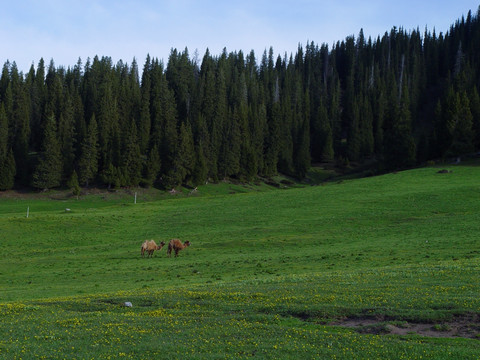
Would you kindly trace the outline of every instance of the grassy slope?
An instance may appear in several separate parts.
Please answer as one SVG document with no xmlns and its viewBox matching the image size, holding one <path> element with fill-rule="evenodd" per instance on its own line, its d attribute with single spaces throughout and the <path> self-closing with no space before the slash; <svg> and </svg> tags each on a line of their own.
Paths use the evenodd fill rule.
<svg viewBox="0 0 480 360">
<path fill-rule="evenodd" d="M 100 197 L 57 201 L 6 199 L 0 201 L 0 256 L 1 326 L 0 353 L 21 357 L 23 351 L 29 355 L 74 358 L 107 357 L 148 358 L 158 353 L 168 357 L 213 358 L 258 356 L 262 358 L 288 358 L 331 357 L 450 358 L 475 358 L 479 340 L 449 339 L 420 339 L 414 335 L 401 340 L 397 337 L 360 334 L 323 325 L 327 319 L 349 316 L 381 315 L 397 320 L 441 322 L 457 314 L 479 313 L 480 246 L 477 237 L 480 224 L 478 209 L 480 168 L 473 166 L 458 166 L 450 174 L 437 174 L 437 168 L 428 168 L 323 186 L 259 192 L 228 185 L 199 187 L 198 196 L 133 204 L 130 197 L 104 200 Z M 179 259 L 166 259 L 164 250 L 151 259 L 140 259 L 140 246 L 143 239 L 167 240 L 173 237 L 192 241 L 192 247 L 180 253 Z M 131 301 L 135 306 L 130 309 L 117 306 L 124 301 Z M 26 206 L 30 206 L 30 218 L 25 218 Z M 232 191 L 246 193 L 221 195 Z"/>
</svg>

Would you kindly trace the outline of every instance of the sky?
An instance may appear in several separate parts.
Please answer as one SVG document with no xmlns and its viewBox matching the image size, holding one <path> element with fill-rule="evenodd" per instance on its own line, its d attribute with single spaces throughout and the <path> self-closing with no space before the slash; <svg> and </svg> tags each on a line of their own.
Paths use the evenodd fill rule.
<svg viewBox="0 0 480 360">
<path fill-rule="evenodd" d="M 258 63 L 264 51 L 272 46 L 275 55 L 294 54 L 300 45 L 304 46 L 310 42 L 320 45 L 326 42 L 329 46 L 352 35 L 357 36 L 362 28 L 366 38 L 376 39 L 394 26 L 403 28 L 408 31 L 419 28 L 422 32 L 427 29 L 445 33 L 455 21 L 468 14 L 469 9 L 476 16 L 480 0 L 405 0 L 397 1 L 373 0 L 293 0 L 227 0 L 157 0 L 11 0 L 2 2 L 0 17 L 0 65 L 15 62 L 20 71 L 27 73 L 32 64 L 36 67 L 41 57 L 48 64 L 52 58 L 56 66 L 73 67 L 80 58 L 84 64 L 88 58 L 110 56 L 115 64 L 119 60 L 129 64 L 135 58 L 141 68 L 148 54 L 167 63 L 172 47 L 182 51 L 187 47 L 192 59 L 196 51 L 200 60 L 208 47 L 211 55 L 218 55 L 226 48 L 227 52 L 242 51 L 247 54 L 253 49 Z"/>
</svg>

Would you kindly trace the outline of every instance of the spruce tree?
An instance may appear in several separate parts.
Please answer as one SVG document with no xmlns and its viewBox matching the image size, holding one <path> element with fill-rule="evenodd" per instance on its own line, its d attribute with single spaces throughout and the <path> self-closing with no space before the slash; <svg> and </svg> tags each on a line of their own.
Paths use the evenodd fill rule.
<svg viewBox="0 0 480 360">
<path fill-rule="evenodd" d="M 164 181 L 164 185 L 167 189 L 181 184 L 182 180 L 182 175 L 179 171 L 179 166 L 178 149 L 179 147 L 177 125 L 177 115 L 175 101 L 173 93 L 166 85 L 166 81 L 164 81 L 162 87 L 162 101 L 161 105 L 162 113 L 160 152 L 161 156 L 161 162 L 162 168 L 161 173 Z"/>
<path fill-rule="evenodd" d="M 142 158 L 140 154 L 140 147 L 138 143 L 137 130 L 135 122 L 131 120 L 131 125 L 129 133 L 127 139 L 125 140 L 126 144 L 126 148 L 124 152 L 123 165 L 123 171 L 127 185 L 138 186 L 141 180 L 142 176 L 141 174 L 143 166 L 142 162 Z"/>
<path fill-rule="evenodd" d="M 337 77 L 333 77 L 330 81 L 330 93 L 327 110 L 328 112 L 328 117 L 330 120 L 330 124 L 332 132 L 333 144 L 333 150 L 335 155 L 339 157 L 344 156 L 342 138 L 343 140 L 341 115 L 342 111 L 341 102 L 341 96 L 340 81 Z"/>
<path fill-rule="evenodd" d="M 218 169 L 220 177 L 223 178 L 239 175 L 240 167 L 241 135 L 239 125 L 239 114 L 237 109 L 235 109 L 233 114 L 229 114 L 229 116 L 223 124 L 223 134 L 219 151 Z"/>
<path fill-rule="evenodd" d="M 304 178 L 310 168 L 311 164 L 310 149 L 310 143 L 309 120 L 304 118 L 303 124 L 300 125 L 297 131 L 296 138 L 297 138 L 294 155 L 295 176 L 300 179 Z"/>
<path fill-rule="evenodd" d="M 198 185 L 205 182 L 207 180 L 208 172 L 208 156 L 207 152 L 209 148 L 209 141 L 210 137 L 208 131 L 206 122 L 201 112 L 197 117 L 194 129 L 194 147 L 195 161 L 194 168 L 192 176 L 192 181 L 193 185 Z"/>
<path fill-rule="evenodd" d="M 14 185 L 14 181 L 16 169 L 15 166 L 15 161 L 12 150 L 8 143 L 8 122 L 3 104 L 0 104 L 0 190 L 6 190 L 11 189 Z"/>
<path fill-rule="evenodd" d="M 249 120 L 251 131 L 252 142 L 251 146 L 252 146 L 253 155 L 255 159 L 257 170 L 255 175 L 263 174 L 265 169 L 265 158 L 264 149 L 265 145 L 264 143 L 266 135 L 267 129 L 267 112 L 266 107 L 264 101 L 260 100 L 262 102 L 255 107 L 252 106 L 249 115 Z"/>
<path fill-rule="evenodd" d="M 473 126 L 472 126 L 474 134 L 474 145 L 476 149 L 480 149 L 480 97 L 476 86 L 471 92 L 469 100 L 470 100 L 470 109 L 472 114 Z"/>
<path fill-rule="evenodd" d="M 0 190 L 5 190 L 13 188 L 15 184 L 16 166 L 14 155 L 12 148 L 10 148 L 5 159 L 4 159 L 0 173 L 2 173 L 2 182 L 0 185 Z"/>
<path fill-rule="evenodd" d="M 9 145 L 8 141 L 9 139 L 8 134 L 9 130 L 8 125 L 8 121 L 3 103 L 0 103 L 0 161 L 6 158 Z"/>
<path fill-rule="evenodd" d="M 455 123 L 452 130 L 452 143 L 448 151 L 450 155 L 454 156 L 467 154 L 474 151 L 473 143 L 474 135 L 472 130 L 473 120 L 472 114 L 470 110 L 470 103 L 465 91 L 461 95 L 457 93 L 459 108 L 458 106 L 458 111 L 455 115 Z"/>
<path fill-rule="evenodd" d="M 264 145 L 265 143 L 264 156 L 265 158 L 263 175 L 268 176 L 272 176 L 277 174 L 280 148 L 280 135 L 281 127 L 280 129 L 281 117 L 281 109 L 279 101 L 275 101 L 273 105 L 271 114 L 269 118 L 267 118 L 267 130 L 265 136 Z"/>
<path fill-rule="evenodd" d="M 193 172 L 195 164 L 194 144 L 192 130 L 190 124 L 182 123 L 180 127 L 179 138 L 179 145 L 177 157 L 178 159 L 178 166 L 177 170 L 179 173 L 179 177 L 184 181 L 190 182 Z"/>
<path fill-rule="evenodd" d="M 361 100 L 360 107 L 360 122 L 359 126 L 360 138 L 360 154 L 362 158 L 366 158 L 371 156 L 374 151 L 374 145 L 373 122 L 373 114 L 371 105 L 368 96 L 364 96 Z"/>
<path fill-rule="evenodd" d="M 63 171 L 65 175 L 71 174 L 74 170 L 76 149 L 75 138 L 76 138 L 75 129 L 74 109 L 70 97 L 67 97 L 62 111 L 59 118 L 58 125 L 58 134 L 61 151 L 62 155 Z"/>
<path fill-rule="evenodd" d="M 12 86 L 11 82 L 9 82 L 6 87 L 6 89 L 2 96 L 3 98 L 2 104 L 3 104 L 5 108 L 5 112 L 9 123 L 9 128 L 13 128 L 13 107 L 14 109 L 13 103 L 14 105 Z M 13 132 L 8 136 L 10 136 L 9 141 L 13 143 L 14 132 L 13 134 Z"/>
<path fill-rule="evenodd" d="M 432 158 L 443 157 L 445 152 L 444 146 L 445 138 L 449 139 L 449 135 L 445 128 L 444 114 L 443 110 L 442 101 L 438 100 L 435 107 L 433 118 L 433 124 L 432 139 L 431 152 Z"/>
<path fill-rule="evenodd" d="M 123 185 L 125 185 L 125 179 L 123 175 L 122 168 L 114 167 L 112 163 L 109 163 L 106 168 L 105 168 L 99 173 L 99 177 L 103 184 L 107 185 L 108 189 L 114 188 L 118 188 Z M 88 181 L 87 184 L 88 187 Z"/>
<path fill-rule="evenodd" d="M 85 138 L 87 131 L 87 125 L 86 120 L 84 116 L 84 109 L 80 94 L 76 91 L 71 94 L 73 107 L 74 121 L 74 129 L 75 137 L 73 141 L 75 145 L 75 158 L 77 163 L 82 151 L 81 146 Z"/>
<path fill-rule="evenodd" d="M 349 123 L 347 141 L 347 156 L 349 161 L 356 161 L 360 159 L 361 140 L 360 135 L 361 137 L 360 130 L 361 132 L 359 101 L 357 97 L 355 97 L 351 111 L 351 114 L 349 119 Z"/>
<path fill-rule="evenodd" d="M 199 125 L 195 128 L 193 130 L 204 135 L 209 135 L 208 139 L 202 138 L 208 161 L 211 169 L 216 168 L 217 154 L 212 153 L 218 149 L 215 148 L 210 149 L 211 142 L 210 135 L 214 127 L 215 111 L 217 96 L 216 91 L 218 90 L 216 81 L 215 68 L 215 63 L 207 48 L 200 70 L 199 90 L 200 112 L 200 116 L 196 119 Z"/>
<path fill-rule="evenodd" d="M 100 172 L 107 168 L 112 164 L 117 167 L 120 163 L 121 155 L 119 116 L 116 96 L 114 94 L 113 81 L 111 80 L 102 85 L 102 94 L 100 100 L 98 117 L 96 121 L 98 124 L 98 130 L 99 162 L 99 170 Z"/>
<path fill-rule="evenodd" d="M 393 118 L 388 119 L 389 127 L 385 132 L 384 159 L 385 168 L 389 170 L 407 168 L 416 164 L 416 145 L 412 136 L 411 121 L 411 115 L 409 107 L 409 99 L 407 87 L 403 85 L 402 97 L 400 103 L 394 98 L 390 99 L 393 103 L 391 104 L 392 110 L 390 114 Z"/>
<path fill-rule="evenodd" d="M 378 78 L 376 81 L 377 86 L 372 95 L 374 97 L 372 101 L 375 110 L 373 116 L 374 149 L 377 156 L 381 156 L 383 154 L 384 136 L 384 125 L 386 109 L 386 101 L 384 85 Z M 378 70 L 375 72 L 378 73 Z"/>
<path fill-rule="evenodd" d="M 45 64 L 43 58 L 41 58 L 37 66 L 30 92 L 31 112 L 31 117 L 30 124 L 33 134 L 41 134 L 42 132 L 41 125 L 42 121 L 42 117 L 45 112 L 45 105 L 47 93 L 47 90 L 45 82 Z M 32 139 L 32 144 L 34 149 L 39 149 L 41 145 L 37 142 L 41 139 L 37 138 Z"/>
<path fill-rule="evenodd" d="M 192 185 L 196 186 L 201 184 L 205 182 L 207 178 L 208 171 L 206 158 L 204 154 L 204 150 L 201 143 L 195 147 L 195 162 L 193 171 L 192 176 Z"/>
<path fill-rule="evenodd" d="M 214 180 L 226 175 L 225 151 L 223 154 L 220 153 L 228 147 L 227 140 L 229 125 L 227 119 L 228 115 L 227 96 L 227 90 L 224 70 L 221 64 L 219 64 L 216 77 L 216 88 L 214 113 L 208 128 L 210 136 L 209 142 L 210 146 L 209 153 L 210 157 L 209 174 Z"/>
<path fill-rule="evenodd" d="M 9 88 L 7 88 L 7 96 L 5 108 L 9 122 L 9 136 L 13 145 L 13 150 L 15 158 L 16 168 L 16 175 L 18 183 L 25 186 L 31 185 L 31 171 L 29 159 L 29 147 L 31 131 L 30 130 L 30 107 L 28 95 L 22 81 L 22 77 L 19 73 L 14 62 L 11 68 L 11 92 L 9 95 Z M 9 96 L 11 95 L 12 102 L 9 104 Z M 9 109 L 12 112 L 9 114 Z"/>
<path fill-rule="evenodd" d="M 312 150 L 312 158 L 316 161 L 330 162 L 334 160 L 333 137 L 333 133 L 327 111 L 322 101 L 321 101 L 318 108 L 317 113 L 316 119 L 313 124 L 314 128 L 312 132 L 311 148 Z"/>
<path fill-rule="evenodd" d="M 322 124 L 327 121 L 328 116 L 325 108 L 322 103 L 316 111 L 316 115 L 311 124 L 311 154 L 313 161 L 320 161 L 321 157 L 323 139 L 322 138 Z"/>
<path fill-rule="evenodd" d="M 293 175 L 294 171 L 293 165 L 294 133 L 296 121 L 297 113 L 295 108 L 296 104 L 296 89 L 293 59 L 291 55 L 288 66 L 285 70 L 285 65 L 278 66 L 278 71 L 285 71 L 285 78 L 281 88 L 282 92 L 280 96 L 281 109 L 280 126 L 279 151 L 278 166 L 278 170 L 283 173 L 289 175 Z M 275 94 L 279 87 L 277 83 Z"/>
<path fill-rule="evenodd" d="M 54 115 L 48 116 L 45 124 L 44 135 L 39 160 L 34 173 L 32 182 L 33 186 L 39 189 L 48 189 L 60 186 L 62 178 L 62 162 L 60 145 L 58 141 L 57 128 Z"/>
<path fill-rule="evenodd" d="M 456 125 L 459 120 L 459 116 L 461 111 L 460 97 L 457 91 L 455 91 L 453 86 L 451 86 L 448 91 L 445 102 L 444 106 L 445 114 L 443 117 L 444 122 L 445 140 L 446 140 L 443 145 L 445 150 L 449 149 L 453 140 L 453 135 Z"/>
<path fill-rule="evenodd" d="M 47 73 L 45 80 L 46 89 L 46 97 L 45 101 L 44 114 L 51 114 L 56 118 L 54 119 L 59 119 L 60 113 L 62 109 L 64 100 L 63 93 L 63 73 L 57 70 L 52 59 L 49 65 Z M 42 127 L 46 126 L 42 123 L 49 120 L 43 116 L 40 126 Z"/>
<path fill-rule="evenodd" d="M 138 133 L 139 131 L 139 139 L 140 151 L 144 154 L 146 153 L 149 147 L 151 128 L 150 100 L 150 79 L 146 75 L 145 79 L 145 83 L 142 83 L 142 91 L 140 109 Z"/>
<path fill-rule="evenodd" d="M 0 79 L 0 101 L 5 102 L 6 98 L 5 98 L 7 90 L 9 86 L 11 80 L 10 77 L 10 67 L 11 65 L 9 61 L 7 60 L 3 65 L 1 74 Z"/>
<path fill-rule="evenodd" d="M 73 192 L 71 193 L 77 197 L 77 200 L 79 195 L 80 195 L 81 191 L 80 185 L 79 185 L 77 172 L 74 170 L 67 183 L 68 188 Z"/>
<path fill-rule="evenodd" d="M 179 52 L 175 49 L 172 50 L 169 59 L 166 70 L 166 78 L 170 87 L 174 93 L 179 121 L 185 121 L 190 118 L 192 105 L 192 98 L 194 79 L 194 70 L 193 65 L 189 58 L 188 48 L 185 48 L 184 52 Z"/>
<path fill-rule="evenodd" d="M 81 154 L 78 165 L 79 169 L 79 180 L 81 184 L 85 184 L 88 188 L 90 182 L 96 178 L 98 169 L 98 132 L 97 123 L 94 115 L 93 115 L 88 125 L 86 137 L 81 145 Z"/>
<path fill-rule="evenodd" d="M 147 186 L 152 186 L 157 182 L 161 167 L 161 162 L 159 150 L 158 146 L 156 144 L 150 149 L 145 166 L 144 173 L 144 180 Z"/>
<path fill-rule="evenodd" d="M 330 121 L 326 121 L 322 129 L 324 142 L 323 141 L 323 146 L 321 150 L 321 160 L 325 162 L 332 162 L 334 159 L 333 137 L 332 127 L 331 129 Z"/>
</svg>

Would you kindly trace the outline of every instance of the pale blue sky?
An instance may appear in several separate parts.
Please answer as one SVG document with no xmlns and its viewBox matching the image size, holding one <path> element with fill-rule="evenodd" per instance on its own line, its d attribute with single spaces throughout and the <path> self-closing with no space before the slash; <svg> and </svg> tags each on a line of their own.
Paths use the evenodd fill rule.
<svg viewBox="0 0 480 360">
<path fill-rule="evenodd" d="M 362 27 L 366 37 L 376 38 L 395 26 L 410 30 L 418 27 L 423 32 L 426 26 L 439 32 L 446 32 L 453 23 L 471 10 L 476 15 L 480 0 L 392 1 L 368 0 L 339 0 L 335 1 L 313 0 L 266 0 L 221 1 L 205 0 L 201 1 L 187 0 L 84 0 L 80 1 L 62 0 L 15 0 L 2 2 L 0 17 L 0 67 L 8 60 L 16 63 L 21 71 L 27 72 L 32 63 L 36 66 L 42 56 L 47 63 L 53 58 L 57 66 L 74 66 L 80 56 L 84 64 L 88 57 L 101 56 L 111 56 L 115 64 L 119 59 L 130 64 L 135 56 L 141 70 L 147 54 L 167 61 L 171 48 L 183 49 L 188 46 L 191 57 L 197 48 L 201 59 L 207 47 L 213 55 L 219 55 L 225 46 L 228 52 L 241 50 L 247 53 L 254 49 L 258 62 L 264 50 L 272 46 L 275 54 L 295 53 L 299 43 L 305 45 L 308 40 L 319 44 L 326 43 L 330 45 L 350 35 L 357 35 Z"/>
</svg>

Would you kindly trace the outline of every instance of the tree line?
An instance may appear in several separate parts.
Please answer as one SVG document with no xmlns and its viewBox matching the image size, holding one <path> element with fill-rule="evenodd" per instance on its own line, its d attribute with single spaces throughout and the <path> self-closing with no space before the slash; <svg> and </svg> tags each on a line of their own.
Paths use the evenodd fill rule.
<svg viewBox="0 0 480 360">
<path fill-rule="evenodd" d="M 96 57 L 67 68 L 55 66 L 53 59 L 47 66 L 42 59 L 25 74 L 19 71 L 15 63 L 5 62 L 0 79 L 0 190 L 26 186 L 44 189 L 72 184 L 113 187 L 154 185 L 169 188 L 182 184 L 193 185 L 230 177 L 248 181 L 260 176 L 267 177 L 280 173 L 303 178 L 313 163 L 358 164 L 368 160 L 375 163 L 379 172 L 411 167 L 433 159 L 452 157 L 474 152 L 480 148 L 480 10 L 456 21 L 445 34 L 436 32 L 393 28 L 380 37 L 366 39 L 363 31 L 331 46 L 310 43 L 293 54 L 275 57 L 272 47 L 258 59 L 252 50 L 247 56 L 242 51 L 213 55 L 207 50 L 202 59 L 196 54 L 172 49 L 166 65 L 158 59 L 147 56 L 141 72 L 135 59 L 129 64 L 120 61 L 114 65 L 110 57 Z"/>
</svg>

